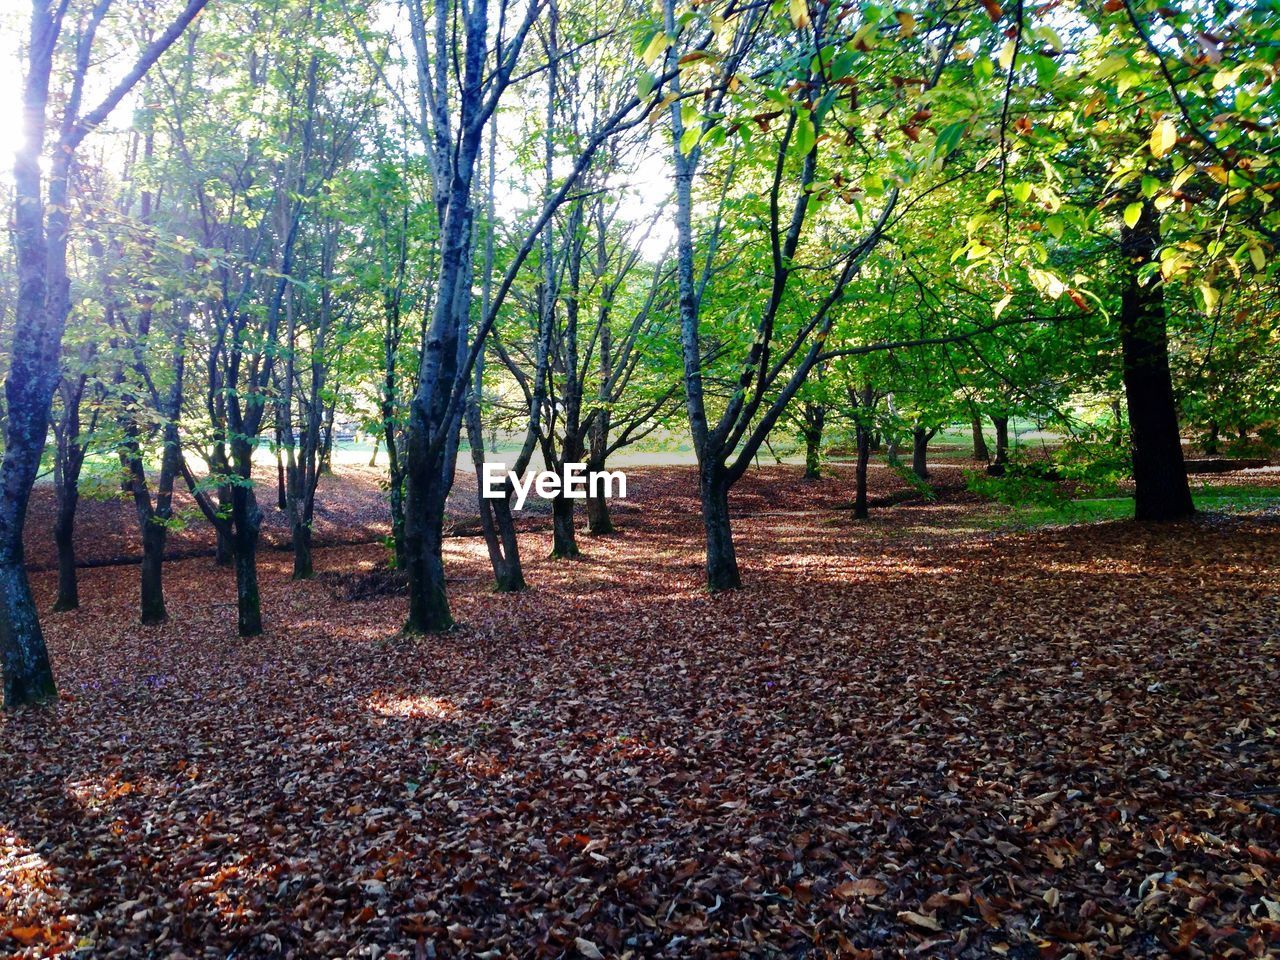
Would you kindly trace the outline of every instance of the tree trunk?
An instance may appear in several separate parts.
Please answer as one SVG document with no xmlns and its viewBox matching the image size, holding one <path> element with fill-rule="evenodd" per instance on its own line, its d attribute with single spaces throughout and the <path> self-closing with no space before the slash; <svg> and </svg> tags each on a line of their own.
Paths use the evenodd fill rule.
<svg viewBox="0 0 1280 960">
<path fill-rule="evenodd" d="M 336 411 L 336 402 L 330 406 L 325 420 L 324 431 L 319 460 L 319 472 L 323 474 L 332 474 L 332 451 L 334 440 L 334 423 Z"/>
<path fill-rule="evenodd" d="M 140 581 L 141 621 L 145 626 L 163 623 L 167 618 L 163 587 L 163 564 L 167 530 L 162 522 L 152 519 L 144 523 L 142 531 L 143 555 Z"/>
<path fill-rule="evenodd" d="M 575 500 L 559 494 L 552 499 L 553 541 L 552 557 L 566 559 L 575 558 L 581 555 L 576 541 L 574 524 L 575 518 Z"/>
<path fill-rule="evenodd" d="M 1209 424 L 1208 432 L 1204 444 L 1204 451 L 1206 455 L 1215 456 L 1219 454 L 1220 450 L 1220 429 L 1216 421 Z"/>
<path fill-rule="evenodd" d="M 991 416 L 995 430 L 996 438 L 996 444 L 995 457 L 987 471 L 994 475 L 1003 475 L 1008 461 L 1009 437 L 1008 427 L 1009 423 L 1009 416 Z"/>
<path fill-rule="evenodd" d="M 231 538 L 221 527 L 216 527 L 215 563 L 219 566 L 232 566 L 233 552 Z M 220 486 L 217 491 L 218 509 L 224 514 L 229 511 L 231 500 L 230 488 L 226 486 Z"/>
<path fill-rule="evenodd" d="M 1186 473 L 1169 364 L 1163 287 L 1155 276 L 1144 285 L 1139 279 L 1140 267 L 1154 261 L 1159 241 L 1159 225 L 1154 205 L 1146 201 L 1137 225 L 1121 227 L 1121 246 L 1130 268 L 1121 304 L 1119 322 L 1123 355 L 1123 371 L 1130 426 L 1136 503 L 1135 517 L 1140 520 L 1166 521 L 1187 518 L 1195 513 Z"/>
<path fill-rule="evenodd" d="M 872 440 L 871 431 L 861 424 L 855 426 L 857 450 L 856 475 L 856 487 L 854 509 L 854 519 L 866 519 L 868 515 L 867 491 L 868 469 L 871 452 Z"/>
<path fill-rule="evenodd" d="M 982 417 L 974 413 L 971 421 L 973 444 L 973 457 L 975 461 L 990 462 L 990 452 L 984 434 Z"/>
<path fill-rule="evenodd" d="M 808 428 L 803 431 L 806 449 L 805 471 L 802 479 L 809 480 L 816 480 L 820 478 L 820 450 L 822 435 L 822 425 L 815 427 Z"/>
<path fill-rule="evenodd" d="M 704 477 L 701 486 L 702 513 L 706 542 L 706 572 L 708 589 L 714 592 L 741 588 L 741 580 L 732 536 L 728 504 L 729 484 L 720 476 Z"/>
<path fill-rule="evenodd" d="M 608 500 L 603 494 L 603 485 L 593 485 L 589 484 L 586 502 L 586 508 L 588 520 L 588 532 L 594 536 L 610 535 L 616 532 L 608 506 Z M 597 462 L 593 460 L 588 463 L 588 474 L 604 471 L 604 461 Z"/>
<path fill-rule="evenodd" d="M 262 633 L 261 607 L 256 564 L 256 555 L 261 519 L 261 514 L 251 488 L 237 485 L 232 491 L 232 518 L 233 522 L 232 549 L 236 578 L 239 635 L 243 637 L 257 636 Z"/>
<path fill-rule="evenodd" d="M 286 476 L 286 471 L 281 452 L 281 445 L 282 431 L 277 427 L 276 435 L 277 439 L 275 455 L 277 468 L 277 509 L 283 511 L 288 507 Z"/>
<path fill-rule="evenodd" d="M 34 601 L 19 549 L 15 558 L 0 563 L 0 632 L 0 650 L 3 654 L 4 705 L 9 708 L 48 701 L 56 698 L 56 689 Z M 6 555 L 11 558 L 15 556 L 10 549 Z"/>
<path fill-rule="evenodd" d="M 375 441 L 372 453 L 368 465 L 370 468 L 375 467 L 381 442 L 381 438 L 380 435 L 375 435 L 374 439 Z"/>
<path fill-rule="evenodd" d="M 446 631 L 454 626 L 447 599 L 445 575 L 442 556 L 443 532 L 443 506 L 446 494 L 435 488 L 440 478 L 415 483 L 411 472 L 407 508 L 405 512 L 405 538 L 406 570 L 409 588 L 408 614 L 404 632 L 414 634 Z"/>
<path fill-rule="evenodd" d="M 52 608 L 56 611 L 67 611 L 79 608 L 79 602 L 74 543 L 75 518 L 78 499 L 78 485 L 75 479 L 63 477 L 62 488 L 58 492 L 58 507 L 54 527 L 54 537 L 57 550 L 58 576 L 58 595 Z"/>
<path fill-rule="evenodd" d="M 929 476 L 927 461 L 927 446 L 934 432 L 918 425 L 913 431 L 912 471 L 916 477 L 922 480 L 927 480 Z"/>
<path fill-rule="evenodd" d="M 293 566 L 292 578 L 296 580 L 309 579 L 314 576 L 312 553 L 312 529 L 310 524 L 296 519 L 292 526 Z"/>
</svg>

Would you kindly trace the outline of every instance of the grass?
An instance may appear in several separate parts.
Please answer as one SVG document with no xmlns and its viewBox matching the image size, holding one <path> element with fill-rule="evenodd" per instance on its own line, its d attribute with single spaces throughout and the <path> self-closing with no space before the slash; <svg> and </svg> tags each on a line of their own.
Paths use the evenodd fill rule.
<svg viewBox="0 0 1280 960">
<path fill-rule="evenodd" d="M 1059 504 L 1029 504 L 1005 507 L 989 516 L 987 526 L 993 529 L 1072 525 L 1133 518 L 1134 512 L 1134 497 L 1093 498 L 1065 501 Z M 1280 507 L 1280 488 L 1261 486 L 1201 486 L 1192 489 L 1193 501 L 1198 511 L 1213 513 L 1243 513 Z"/>
</svg>

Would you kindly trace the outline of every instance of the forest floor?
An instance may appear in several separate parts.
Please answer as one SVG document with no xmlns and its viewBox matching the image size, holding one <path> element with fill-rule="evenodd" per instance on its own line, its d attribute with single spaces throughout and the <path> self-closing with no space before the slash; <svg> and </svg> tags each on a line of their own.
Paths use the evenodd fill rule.
<svg viewBox="0 0 1280 960">
<path fill-rule="evenodd" d="M 1266 509 L 1161 527 L 1124 522 L 1023 529 L 993 525 L 991 507 L 948 480 L 939 499 L 881 506 L 864 525 L 850 520 L 851 472 L 811 484 L 788 466 L 751 472 L 732 497 L 745 589 L 713 597 L 703 590 L 695 477 L 690 469 L 633 470 L 616 537 L 581 538 L 584 560 L 552 562 L 543 521 L 528 520 L 523 545 L 531 591 L 492 594 L 481 541 L 456 537 L 447 544 L 457 631 L 427 638 L 398 638 L 404 598 L 338 599 L 350 577 L 385 562 L 379 543 L 318 550 L 318 579 L 291 583 L 287 552 L 261 554 L 266 636 L 237 639 L 231 573 L 200 556 L 167 564 L 168 624 L 136 626 L 136 567 L 115 565 L 82 570 L 81 610 L 44 617 L 62 700 L 0 719 L 0 956 L 169 957 L 1029 957 L 1265 956 L 1280 953 L 1280 517 Z M 883 505 L 903 496 L 897 477 L 878 469 L 873 492 Z M 53 575 L 33 577 L 43 609 L 52 601 Z"/>
</svg>

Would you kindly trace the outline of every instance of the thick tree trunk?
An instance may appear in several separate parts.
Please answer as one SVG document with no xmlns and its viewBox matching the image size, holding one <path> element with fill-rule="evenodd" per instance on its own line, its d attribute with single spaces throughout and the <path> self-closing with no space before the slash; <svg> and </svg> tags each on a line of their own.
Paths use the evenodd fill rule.
<svg viewBox="0 0 1280 960">
<path fill-rule="evenodd" d="M 856 426 L 857 459 L 856 464 L 856 487 L 854 509 L 854 519 L 866 519 L 868 515 L 867 489 L 868 483 L 868 469 L 871 452 L 872 440 L 871 431 L 860 424 Z"/>
<path fill-rule="evenodd" d="M 0 563 L 0 650 L 3 654 L 4 705 L 9 708 L 51 700 L 56 697 L 56 689 L 34 601 L 19 550 L 15 558 Z M 6 556 L 13 558 L 11 550 Z"/>
<path fill-rule="evenodd" d="M 1144 201 L 1142 216 L 1134 227 L 1121 226 L 1121 250 L 1129 262 L 1129 273 L 1122 298 L 1119 322 L 1123 355 L 1123 371 L 1131 435 L 1136 507 L 1135 515 L 1138 520 L 1166 521 L 1187 518 L 1195 513 L 1186 473 L 1169 364 L 1163 285 L 1153 276 L 1144 285 L 1139 279 L 1139 268 L 1154 260 L 1159 241 L 1159 225 L 1154 205 Z"/>
<path fill-rule="evenodd" d="M 54 538 L 57 550 L 58 578 L 58 593 L 53 607 L 54 611 L 67 611 L 79 608 L 79 603 L 74 541 L 75 518 L 78 501 L 78 484 L 74 479 L 64 478 L 63 487 L 58 493 L 58 507 L 54 527 Z"/>
<path fill-rule="evenodd" d="M 404 632 L 414 634 L 446 631 L 454 626 L 447 599 L 445 575 L 442 556 L 443 532 L 443 506 L 446 494 L 436 489 L 439 479 L 415 483 L 411 474 L 409 486 L 409 497 L 405 514 L 405 538 L 406 570 L 409 588 L 408 614 Z"/>
<path fill-rule="evenodd" d="M 236 485 L 232 491 L 232 518 L 233 522 L 232 549 L 236 579 L 239 635 L 243 637 L 257 636 L 262 633 L 261 607 L 256 564 L 256 557 L 261 520 L 261 514 L 251 488 Z"/>
<path fill-rule="evenodd" d="M 238 622 L 238 634 L 242 637 L 252 637 L 262 634 L 261 608 L 256 565 L 256 538 L 242 538 L 248 542 L 238 543 L 233 555 L 236 579 Z"/>
<path fill-rule="evenodd" d="M 990 452 L 985 438 L 982 418 L 976 414 L 972 418 L 971 423 L 973 443 L 973 460 L 990 462 Z"/>
<path fill-rule="evenodd" d="M 142 533 L 143 555 L 140 582 L 140 599 L 141 621 L 145 626 L 164 622 L 167 618 L 163 587 L 163 564 L 167 530 L 163 523 L 153 519 L 143 523 Z"/>
<path fill-rule="evenodd" d="M 927 430 L 923 427 L 918 426 L 913 429 L 912 471 L 916 477 L 922 480 L 927 480 L 929 476 L 927 460 L 927 452 L 928 444 L 935 431 Z"/>
<path fill-rule="evenodd" d="M 731 529 L 728 502 L 729 484 L 717 475 L 710 477 L 704 476 L 701 488 L 702 512 L 706 542 L 706 572 L 708 589 L 714 592 L 741 588 L 741 581 Z"/>
</svg>

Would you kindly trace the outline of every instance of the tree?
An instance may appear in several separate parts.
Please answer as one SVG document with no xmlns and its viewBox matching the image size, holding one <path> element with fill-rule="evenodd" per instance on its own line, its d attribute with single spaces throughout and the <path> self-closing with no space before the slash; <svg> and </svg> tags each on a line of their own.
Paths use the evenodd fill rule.
<svg viewBox="0 0 1280 960">
<path fill-rule="evenodd" d="M 64 328 L 70 305 L 67 266 L 70 176 L 77 148 L 92 130 L 100 125 L 204 7 L 207 0 L 189 0 L 168 27 L 146 46 L 128 71 L 92 110 L 80 112 L 97 31 L 111 6 L 111 0 L 100 0 L 81 21 L 74 41 L 73 63 L 66 69 L 64 109 L 51 146 L 47 193 L 40 164 L 45 151 L 51 80 L 68 5 L 32 0 L 27 72 L 23 83 L 24 139 L 15 159 L 15 240 L 20 278 L 10 368 L 5 383 L 7 413 L 4 458 L 0 470 L 0 651 L 3 655 L 5 703 L 8 708 L 55 697 L 53 676 L 24 565 L 22 539 L 28 501 L 44 447 Z"/>
</svg>

